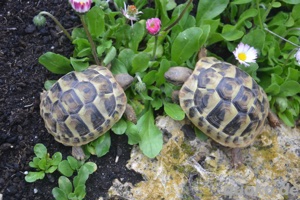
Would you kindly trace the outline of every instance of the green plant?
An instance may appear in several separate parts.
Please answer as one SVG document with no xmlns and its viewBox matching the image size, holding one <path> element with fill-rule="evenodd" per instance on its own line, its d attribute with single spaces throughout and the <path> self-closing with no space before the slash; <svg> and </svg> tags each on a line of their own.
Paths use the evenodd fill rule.
<svg viewBox="0 0 300 200">
<path fill-rule="evenodd" d="M 66 160 L 62 160 L 62 154 L 59 152 L 53 153 L 52 159 L 47 152 L 47 148 L 42 144 L 36 144 L 34 148 L 34 152 L 36 156 L 29 164 L 29 167 L 36 168 L 37 172 L 29 172 L 25 177 L 26 182 L 34 182 L 38 180 L 44 178 L 46 173 L 54 173 L 57 169 L 62 175 L 58 181 L 59 187 L 55 187 L 52 191 L 54 197 L 59 200 L 70 199 L 74 200 L 75 199 L 79 200 L 84 198 L 86 194 L 86 188 L 85 184 L 90 174 L 91 174 L 97 170 L 97 167 L 95 163 L 91 162 L 78 161 L 78 160 L 71 156 L 68 156 Z M 73 179 L 73 184 L 68 177 L 72 177 L 75 171 L 77 174 Z"/>
<path fill-rule="evenodd" d="M 85 184 L 90 174 L 94 173 L 97 169 L 97 168 L 96 164 L 92 162 L 88 162 L 83 164 L 80 166 L 80 162 L 78 161 L 74 158 L 69 156 L 66 162 L 61 162 L 60 165 L 61 170 L 63 170 L 65 175 L 66 173 L 69 177 L 70 175 L 70 171 L 71 171 L 73 175 L 73 170 L 77 170 L 77 175 L 73 178 L 73 182 L 71 182 L 71 180 L 65 176 L 60 176 L 58 180 L 58 187 L 53 188 L 52 193 L 55 199 L 60 200 L 79 200 L 84 199 L 84 198 L 86 194 L 86 188 Z M 69 171 L 66 170 L 68 169 Z"/>
<path fill-rule="evenodd" d="M 52 173 L 57 170 L 58 166 L 62 159 L 62 155 L 60 152 L 56 152 L 51 158 L 48 152 L 47 151 L 46 147 L 42 144 L 39 143 L 34 146 L 34 152 L 36 156 L 33 159 L 29 164 L 29 166 L 36 169 L 38 171 L 34 172 L 30 172 L 25 176 L 25 180 L 28 182 L 34 182 L 39 179 L 43 179 L 44 178 L 46 173 Z"/>
<path fill-rule="evenodd" d="M 177 5 L 174 0 L 155 0 L 152 8 L 146 7 L 148 2 L 144 0 L 133 0 L 135 7 L 124 6 L 125 0 L 114 0 L 115 11 L 110 9 L 105 1 L 95 0 L 95 5 L 87 13 L 79 15 L 84 26 L 72 29 L 71 40 L 75 48 L 72 57 L 68 58 L 51 52 L 47 52 L 39 58 L 39 62 L 53 73 L 64 74 L 72 70 L 81 71 L 93 64 L 98 63 L 105 66 L 111 66 L 111 70 L 114 74 L 123 73 L 128 73 L 136 77 L 135 83 L 125 92 L 131 104 L 138 115 L 137 125 L 121 119 L 111 130 L 117 134 L 127 134 L 129 144 L 139 144 L 140 148 L 144 154 L 151 158 L 155 157 L 161 150 L 163 141 L 161 132 L 154 124 L 155 113 L 164 113 L 176 120 L 181 120 L 185 116 L 181 108 L 171 101 L 171 93 L 177 87 L 165 81 L 164 74 L 170 67 L 178 65 L 194 68 L 197 59 L 197 55 L 200 48 L 205 46 L 208 50 L 208 54 L 218 57 L 228 62 L 236 62 L 232 53 L 236 46 L 241 42 L 255 48 L 259 53 L 257 60 L 248 67 L 237 63 L 239 67 L 248 72 L 267 92 L 271 108 L 287 125 L 294 126 L 295 120 L 299 117 L 300 107 L 300 79 L 299 64 L 293 57 L 298 47 L 300 18 L 298 14 L 300 10 L 299 0 L 285 0 L 278 2 L 271 0 L 200 0 L 195 9 L 197 14 L 192 14 L 193 7 L 192 0 L 188 0 L 186 3 Z M 154 34 L 147 34 L 146 20 L 157 17 L 161 22 L 160 30 Z M 87 147 L 92 154 L 104 155 L 98 152 Z M 281 41 L 278 35 L 286 39 Z M 45 85 L 52 85 L 48 80 Z"/>
</svg>

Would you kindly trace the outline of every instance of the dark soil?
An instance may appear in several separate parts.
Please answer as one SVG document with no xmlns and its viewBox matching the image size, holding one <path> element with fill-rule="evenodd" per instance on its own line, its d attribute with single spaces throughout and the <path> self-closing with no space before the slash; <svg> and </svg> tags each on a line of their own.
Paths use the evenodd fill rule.
<svg viewBox="0 0 300 200">
<path fill-rule="evenodd" d="M 72 54 L 73 47 L 68 40 L 55 25 L 51 19 L 47 18 L 47 25 L 42 28 L 37 28 L 33 25 L 32 20 L 35 15 L 44 10 L 49 12 L 60 19 L 61 23 L 67 28 L 71 29 L 79 24 L 79 19 L 68 4 L 66 0 L 39 0 L 25 1 L 1 0 L 0 5 L 0 105 L 0 194 L 2 194 L 4 200 L 17 200 L 54 199 L 51 192 L 53 188 L 57 186 L 57 181 L 59 176 L 58 172 L 34 183 L 27 183 L 24 179 L 24 172 L 34 170 L 27 165 L 32 159 L 34 155 L 33 150 L 34 145 L 38 143 L 43 143 L 47 148 L 51 155 L 55 152 L 59 151 L 63 154 L 64 158 L 71 154 L 71 148 L 63 145 L 55 141 L 51 135 L 47 133 L 42 120 L 39 114 L 39 95 L 43 88 L 43 84 L 45 80 L 59 78 L 49 72 L 42 66 L 38 62 L 38 57 L 48 51 L 59 53 L 68 57 Z M 126 163 L 130 156 L 130 151 L 132 147 L 127 144 L 127 137 L 111 134 L 112 140 L 112 144 L 109 152 L 106 156 L 99 158 L 92 156 L 89 160 L 96 163 L 98 167 L 97 171 L 91 175 L 87 182 L 87 194 L 85 199 L 90 200 L 96 200 L 100 196 L 106 196 L 108 190 L 112 184 L 112 181 L 117 178 L 123 182 L 130 182 L 134 184 L 142 180 L 141 175 L 129 170 L 125 167 Z M 116 156 L 120 156 L 118 162 L 115 162 Z"/>
</svg>

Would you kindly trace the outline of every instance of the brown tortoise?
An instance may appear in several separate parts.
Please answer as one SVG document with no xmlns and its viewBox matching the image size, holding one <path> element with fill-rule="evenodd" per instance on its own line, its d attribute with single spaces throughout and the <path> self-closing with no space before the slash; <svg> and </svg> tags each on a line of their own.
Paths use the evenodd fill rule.
<svg viewBox="0 0 300 200">
<path fill-rule="evenodd" d="M 135 116 L 132 108 L 127 106 L 127 99 L 123 89 L 127 88 L 132 83 L 133 79 L 130 75 L 124 74 L 113 76 L 111 72 L 105 67 L 95 65 L 81 72 L 71 72 L 61 77 L 48 91 L 44 91 L 41 95 L 40 113 L 45 123 L 46 128 L 50 134 L 54 136 L 55 140 L 67 146 L 72 146 L 72 155 L 78 159 L 84 159 L 85 156 L 81 146 L 91 141 L 96 139 L 112 127 L 122 116 L 126 109 L 128 115 L 131 120 L 135 121 Z"/>
<path fill-rule="evenodd" d="M 235 66 L 212 57 L 204 57 L 198 61 L 193 71 L 185 67 L 171 67 L 165 74 L 165 78 L 172 83 L 179 85 L 183 85 L 180 90 L 177 99 L 179 96 L 180 105 L 192 123 L 204 133 L 215 141 L 225 146 L 234 148 L 245 147 L 251 144 L 255 138 L 262 130 L 266 119 L 269 114 L 269 104 L 267 96 L 261 87 L 246 73 Z M 273 122 L 276 124 L 279 122 Z"/>
</svg>

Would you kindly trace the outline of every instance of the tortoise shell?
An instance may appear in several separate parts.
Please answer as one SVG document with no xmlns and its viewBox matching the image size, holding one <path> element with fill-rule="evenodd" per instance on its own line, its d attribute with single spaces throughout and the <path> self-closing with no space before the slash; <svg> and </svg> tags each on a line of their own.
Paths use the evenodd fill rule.
<svg viewBox="0 0 300 200">
<path fill-rule="evenodd" d="M 248 146 L 261 131 L 269 110 L 269 104 L 267 96 L 261 87 L 246 73 L 232 64 L 220 61 L 215 58 L 210 57 L 206 57 L 199 60 L 193 72 L 185 82 L 180 90 L 179 95 L 180 105 L 186 113 L 191 122 L 203 132 L 217 142 L 225 146 L 232 147 L 243 147 Z"/>
<path fill-rule="evenodd" d="M 125 110 L 127 102 L 126 96 L 121 86 L 116 81 L 112 74 L 107 68 L 98 66 L 91 66 L 91 67 L 81 72 L 71 72 L 61 77 L 48 91 L 41 94 L 40 113 L 45 123 L 46 128 L 50 134 L 54 136 L 56 141 L 68 146 L 80 146 L 90 142 L 103 134 L 113 126 L 121 117 Z"/>
</svg>

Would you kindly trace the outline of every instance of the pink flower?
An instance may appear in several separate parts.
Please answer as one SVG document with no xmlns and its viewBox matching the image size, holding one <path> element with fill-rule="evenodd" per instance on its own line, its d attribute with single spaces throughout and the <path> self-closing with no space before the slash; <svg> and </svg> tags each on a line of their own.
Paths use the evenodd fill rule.
<svg viewBox="0 0 300 200">
<path fill-rule="evenodd" d="M 161 26 L 161 22 L 159 18 L 150 18 L 152 19 L 148 19 L 146 22 L 146 28 L 149 34 L 154 35 L 158 34 L 158 33 L 160 30 Z"/>
<path fill-rule="evenodd" d="M 76 12 L 80 13 L 84 13 L 90 10 L 92 2 L 92 0 L 69 0 L 70 3 L 72 7 Z"/>
</svg>

